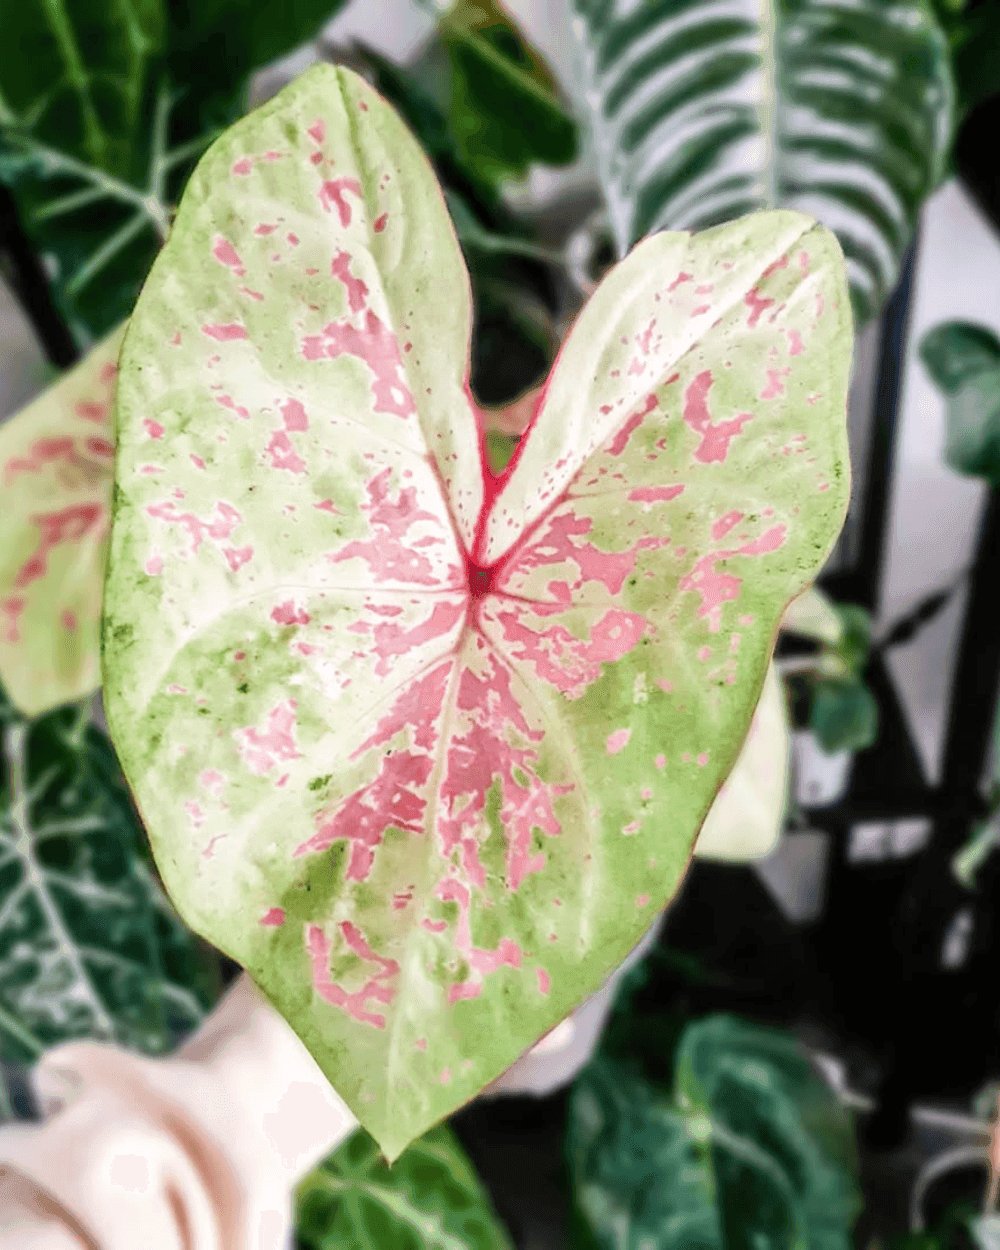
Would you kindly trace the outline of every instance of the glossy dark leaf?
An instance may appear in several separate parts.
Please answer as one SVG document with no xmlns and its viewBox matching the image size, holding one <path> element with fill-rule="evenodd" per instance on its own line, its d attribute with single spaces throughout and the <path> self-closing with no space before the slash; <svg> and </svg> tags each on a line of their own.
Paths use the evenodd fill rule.
<svg viewBox="0 0 1000 1250">
<path fill-rule="evenodd" d="M 513 1250 L 507 1232 L 495 1213 L 488 1194 L 451 1131 L 443 1126 L 431 1130 L 407 1149 L 389 1168 L 372 1138 L 362 1130 L 356 1131 L 343 1145 L 301 1183 L 298 1192 L 297 1229 L 299 1250 L 371 1250 L 371 1246 L 405 1250 Z"/>
<path fill-rule="evenodd" d="M 824 751 L 831 753 L 841 750 L 859 751 L 871 746 L 877 736 L 878 726 L 878 706 L 871 692 L 857 679 L 823 679 L 816 683 L 811 704 L 809 725 Z"/>
</svg>

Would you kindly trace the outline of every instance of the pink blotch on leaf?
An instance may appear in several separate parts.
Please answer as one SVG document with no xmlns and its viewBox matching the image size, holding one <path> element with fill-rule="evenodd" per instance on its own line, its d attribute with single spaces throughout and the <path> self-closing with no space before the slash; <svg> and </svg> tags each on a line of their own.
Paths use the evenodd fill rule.
<svg viewBox="0 0 1000 1250">
<path fill-rule="evenodd" d="M 316 817 L 317 832 L 293 851 L 293 857 L 325 851 L 337 840 L 346 840 L 352 848 L 345 876 L 348 881 L 367 880 L 374 861 L 374 853 L 389 827 L 422 836 L 427 797 L 423 790 L 432 773 L 438 737 L 438 721 L 443 704 L 451 663 L 445 663 L 406 687 L 377 724 L 374 733 L 351 754 L 352 760 L 375 748 L 387 745 L 396 735 L 408 731 L 409 747 L 380 754 L 378 773 L 373 780 L 330 809 L 323 809 Z"/>
<path fill-rule="evenodd" d="M 606 750 L 608 755 L 615 755 L 625 748 L 632 736 L 632 730 L 629 728 L 619 728 L 607 736 L 606 741 Z"/>
<path fill-rule="evenodd" d="M 240 548 L 227 547 L 222 549 L 224 555 L 232 571 L 236 571 L 250 560 L 254 553 L 254 549 L 252 545 L 247 545 Z"/>
<path fill-rule="evenodd" d="M 201 326 L 202 333 L 217 341 L 225 341 L 244 340 L 248 338 L 246 329 L 241 323 L 212 323 Z"/>
<path fill-rule="evenodd" d="M 156 576 L 162 573 L 163 567 L 163 562 L 162 557 L 158 554 L 154 554 L 146 560 L 144 567 L 146 574 L 150 576 Z"/>
<path fill-rule="evenodd" d="M 252 726 L 232 731 L 239 753 L 246 767 L 261 777 L 271 771 L 278 761 L 288 761 L 303 758 L 295 743 L 296 713 L 296 700 L 285 700 L 277 704 L 268 712 L 266 724 L 263 729 Z"/>
<path fill-rule="evenodd" d="M 675 498 L 683 492 L 685 488 L 682 483 L 669 486 L 649 487 L 639 487 L 630 491 L 628 497 L 629 501 L 650 504 L 669 501 Z"/>
<path fill-rule="evenodd" d="M 699 767 L 705 767 L 708 762 L 709 756 L 707 752 L 704 752 L 699 754 L 696 761 Z"/>
<path fill-rule="evenodd" d="M 731 439 L 741 433 L 747 422 L 753 419 L 753 413 L 739 413 L 736 417 L 713 424 L 708 405 L 708 395 L 714 383 L 713 373 L 709 370 L 704 370 L 695 377 L 686 389 L 683 416 L 684 421 L 693 431 L 701 436 L 701 442 L 693 456 L 701 463 L 724 462 L 727 456 Z"/>
<path fill-rule="evenodd" d="M 245 273 L 245 268 L 241 259 L 230 241 L 218 234 L 213 240 L 212 254 L 221 264 L 231 269 L 235 276 L 242 277 Z"/>
<path fill-rule="evenodd" d="M 786 331 L 788 339 L 788 355 L 793 356 L 801 354 L 804 348 L 801 336 L 798 330 L 790 329 Z"/>
<path fill-rule="evenodd" d="M 412 540 L 407 540 L 408 531 L 417 522 L 428 521 L 442 526 L 441 518 L 418 508 L 416 487 L 401 488 L 395 498 L 390 497 L 389 486 L 391 469 L 387 467 L 366 485 L 367 502 L 360 504 L 361 511 L 367 515 L 371 529 L 371 537 L 368 541 L 354 540 L 326 558 L 333 564 L 357 558 L 366 562 L 374 579 L 379 582 L 396 580 L 441 588 L 441 582 L 428 558 L 413 549 Z"/>
<path fill-rule="evenodd" d="M 365 307 L 369 290 L 365 282 L 351 273 L 350 268 L 351 256 L 345 251 L 339 249 L 331 263 L 331 272 L 344 286 L 347 293 L 349 306 L 352 312 L 357 312 Z"/>
<path fill-rule="evenodd" d="M 654 762 L 655 766 L 659 771 L 666 767 L 666 757 L 663 753 L 657 755 Z"/>
<path fill-rule="evenodd" d="M 405 382 L 399 345 L 396 336 L 369 307 L 366 312 L 363 327 L 359 328 L 346 321 L 327 323 L 321 334 L 304 336 L 301 349 L 303 357 L 308 360 L 335 359 L 344 354 L 353 356 L 363 361 L 373 373 L 372 391 L 375 411 L 393 414 L 403 419 L 416 414 L 416 405 Z"/>
<path fill-rule="evenodd" d="M 259 924 L 266 927 L 281 927 L 285 922 L 286 915 L 285 910 L 280 907 L 271 907 L 260 920 Z"/>
<path fill-rule="evenodd" d="M 203 521 L 192 513 L 182 513 L 173 502 L 167 501 L 146 506 L 146 514 L 169 525 L 176 525 L 186 530 L 191 538 L 190 554 L 196 553 L 205 537 L 220 540 L 229 538 L 237 526 L 242 523 L 242 515 L 231 505 L 221 501 L 217 502 L 215 508 L 217 515 L 215 519 L 208 521 Z"/>
<path fill-rule="evenodd" d="M 743 518 L 743 513 L 736 510 L 732 510 L 719 519 L 712 525 L 711 532 L 713 540 L 719 541 L 727 535 Z"/>
<path fill-rule="evenodd" d="M 282 625 L 305 625 L 309 623 L 311 618 L 305 610 L 297 608 L 292 600 L 287 600 L 274 608 L 270 615 L 273 621 Z"/>
<path fill-rule="evenodd" d="M 331 500 L 327 499 L 313 505 L 315 509 L 324 511 L 334 515 L 340 515 L 339 511 Z"/>
<path fill-rule="evenodd" d="M 368 1004 L 370 1000 L 382 1005 L 390 1005 L 398 989 L 392 983 L 399 974 L 400 966 L 396 961 L 379 956 L 370 947 L 357 927 L 347 920 L 338 926 L 349 949 L 365 963 L 378 965 L 379 971 L 370 976 L 360 989 L 351 993 L 331 980 L 329 966 L 331 941 L 319 926 L 311 924 L 306 926 L 306 947 L 311 963 L 313 988 L 329 1003 L 342 1009 L 354 1020 L 381 1029 L 386 1028 L 386 1018 L 382 1013 L 370 1010 Z"/>
<path fill-rule="evenodd" d="M 325 123 L 323 119 L 317 119 L 307 128 L 307 132 L 314 141 L 318 144 L 322 144 L 325 140 Z"/>
<path fill-rule="evenodd" d="M 759 399 L 768 400 L 779 397 L 785 393 L 784 378 L 788 376 L 791 371 L 788 367 L 783 369 L 767 369 L 767 384 L 759 395 Z"/>
<path fill-rule="evenodd" d="M 350 224 L 352 216 L 351 208 L 345 197 L 345 192 L 350 192 L 361 200 L 363 195 L 361 184 L 357 179 L 350 177 L 340 177 L 335 179 L 325 181 L 320 188 L 319 195 L 320 201 L 325 211 L 329 212 L 332 206 L 336 206 L 341 226 L 345 227 Z"/>
<path fill-rule="evenodd" d="M 551 982 L 549 973 L 544 968 L 536 968 L 536 980 L 539 993 L 546 995 L 550 993 Z"/>
<path fill-rule="evenodd" d="M 388 212 L 383 212 L 373 221 L 373 230 L 377 233 L 384 231 L 387 222 Z"/>
<path fill-rule="evenodd" d="M 11 645 L 20 642 L 19 619 L 26 605 L 24 598 L 12 595 L 0 603 L 0 613 L 3 617 L 6 625 L 5 641 Z"/>
<path fill-rule="evenodd" d="M 40 532 L 36 550 L 23 564 L 15 576 L 14 587 L 20 590 L 46 574 L 48 553 L 62 543 L 79 541 L 95 531 L 102 525 L 105 518 L 105 511 L 99 503 L 74 504 L 55 512 L 31 515 L 29 519 L 31 524 L 37 526 Z"/>
<path fill-rule="evenodd" d="M 650 896 L 647 894 L 639 894 L 636 899 L 636 906 L 639 908 L 643 908 L 647 906 L 650 900 Z"/>
<path fill-rule="evenodd" d="M 284 429 L 273 432 L 265 451 L 271 457 L 271 467 L 281 469 L 297 474 L 304 474 L 306 470 L 306 464 L 293 447 L 286 431 Z"/>
<path fill-rule="evenodd" d="M 147 418 L 143 420 L 143 425 L 150 438 L 158 440 L 162 439 L 165 431 L 162 424 L 151 419 Z"/>
<path fill-rule="evenodd" d="M 281 408 L 285 429 L 290 432 L 305 432 L 309 427 L 308 418 L 302 403 L 295 399 L 289 399 Z"/>
<path fill-rule="evenodd" d="M 60 619 L 64 628 L 71 632 L 75 632 L 77 628 L 77 619 L 75 614 L 71 611 L 67 609 L 62 611 Z"/>
<path fill-rule="evenodd" d="M 756 286 L 744 296 L 744 303 L 750 310 L 746 323 L 748 328 L 755 328 L 762 313 L 775 304 L 774 299 L 761 297 Z"/>
<path fill-rule="evenodd" d="M 608 454 L 619 457 L 624 451 L 632 434 L 641 426 L 645 418 L 657 407 L 658 401 L 655 393 L 650 393 L 645 399 L 643 407 L 631 415 L 615 436 L 608 447 Z"/>
<path fill-rule="evenodd" d="M 693 280 L 693 276 L 691 274 L 681 271 L 667 288 L 668 292 L 672 292 L 684 282 L 688 282 Z"/>
</svg>

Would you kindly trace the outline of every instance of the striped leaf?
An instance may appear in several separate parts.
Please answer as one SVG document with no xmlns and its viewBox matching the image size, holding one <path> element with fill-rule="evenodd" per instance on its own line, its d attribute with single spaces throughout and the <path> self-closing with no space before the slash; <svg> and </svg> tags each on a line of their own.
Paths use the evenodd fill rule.
<svg viewBox="0 0 1000 1250">
<path fill-rule="evenodd" d="M 781 4 L 748 0 L 569 0 L 582 64 L 575 86 L 591 124 L 594 150 L 619 256 L 643 236 L 663 228 L 700 230 L 765 208 L 788 207 L 808 213 L 836 232 L 846 258 L 853 305 L 859 325 L 872 316 L 893 286 L 922 201 L 939 180 L 950 137 L 953 93 L 947 45 L 928 7 L 919 0 L 786 0 Z"/>
</svg>

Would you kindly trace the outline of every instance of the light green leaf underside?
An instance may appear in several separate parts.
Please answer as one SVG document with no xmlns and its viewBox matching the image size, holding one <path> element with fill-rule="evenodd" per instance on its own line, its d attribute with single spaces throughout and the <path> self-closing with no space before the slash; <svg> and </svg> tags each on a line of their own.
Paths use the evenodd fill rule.
<svg viewBox="0 0 1000 1250">
<path fill-rule="evenodd" d="M 573 86 L 592 127 L 593 144 L 619 255 L 644 235 L 659 229 L 702 229 L 759 209 L 784 207 L 807 211 L 837 233 L 845 254 L 855 311 L 860 323 L 872 316 L 893 286 L 921 204 L 940 179 L 951 134 L 952 88 L 948 47 L 929 9 L 921 0 L 792 0 L 788 3 L 722 0 L 572 0 L 573 27 L 579 46 L 581 75 Z"/>
<path fill-rule="evenodd" d="M 736 763 L 721 789 L 702 827 L 695 846 L 695 856 L 705 859 L 742 862 L 766 856 L 773 850 L 780 836 L 786 807 L 790 740 L 783 682 L 772 661 L 748 734 Z"/>
<path fill-rule="evenodd" d="M 201 161 L 129 325 L 118 392 L 118 486 L 105 605 L 104 668 L 107 715 L 167 887 L 188 923 L 248 968 L 389 1158 L 495 1078 L 590 993 L 637 942 L 679 885 L 698 829 L 746 735 L 784 607 L 813 580 L 841 525 L 847 497 L 845 406 L 850 344 L 846 283 L 835 239 L 798 213 L 762 214 L 695 239 L 668 235 L 646 242 L 604 283 L 564 344 L 537 420 L 480 536 L 479 565 L 511 554 L 488 594 L 471 601 L 466 563 L 483 495 L 474 410 L 465 392 L 471 311 L 462 257 L 431 169 L 393 112 L 354 75 L 317 66 L 229 132 Z M 515 536 L 537 519 L 540 527 L 512 553 Z M 549 532 L 568 523 L 569 548 Z"/>
<path fill-rule="evenodd" d="M 99 631 L 113 469 L 111 410 L 118 353 L 124 332 L 122 325 L 92 350 L 81 363 L 0 428 L 0 489 L 4 505 L 0 511 L 0 680 L 14 702 L 29 716 L 89 695 L 99 686 Z"/>
</svg>

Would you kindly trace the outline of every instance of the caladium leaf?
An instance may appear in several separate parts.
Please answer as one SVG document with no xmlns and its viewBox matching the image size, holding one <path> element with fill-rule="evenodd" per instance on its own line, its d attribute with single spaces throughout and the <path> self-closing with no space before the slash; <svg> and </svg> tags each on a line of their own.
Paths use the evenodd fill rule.
<svg viewBox="0 0 1000 1250">
<path fill-rule="evenodd" d="M 390 1169 L 372 1138 L 360 1129 L 300 1183 L 297 1192 L 296 1236 L 301 1250 L 366 1250 L 373 1245 L 390 1246 L 397 1250 L 511 1250 L 510 1237 L 494 1210 L 488 1194 L 452 1131 L 440 1125 L 413 1143 Z"/>
<path fill-rule="evenodd" d="M 99 634 L 114 455 L 111 412 L 118 353 L 125 330 L 123 324 L 89 353 L 81 363 L 0 428 L 0 652 L 0 678 L 14 703 L 30 716 L 91 694 L 100 685 Z"/>
<path fill-rule="evenodd" d="M 705 859 L 742 862 L 766 856 L 773 850 L 780 836 L 787 802 L 790 738 L 783 682 L 773 662 L 769 666 L 761 696 L 737 761 L 724 783 L 703 824 L 695 846 L 695 855 Z"/>
<path fill-rule="evenodd" d="M 702 229 L 758 209 L 785 207 L 810 212 L 836 232 L 845 253 L 854 307 L 860 323 L 871 317 L 893 287 L 922 202 L 942 177 L 950 139 L 953 91 L 947 42 L 923 0 L 859 0 L 849 5 L 833 0 L 771 0 L 763 4 L 742 0 L 724 7 L 670 0 L 570 0 L 582 71 L 572 85 L 592 128 L 594 151 L 619 254 L 656 229 Z"/>
<path fill-rule="evenodd" d="M 590 993 L 631 950 L 679 885 L 700 824 L 743 743 L 785 604 L 813 580 L 841 525 L 847 501 L 846 392 L 852 336 L 843 263 L 834 236 L 798 213 L 761 214 L 697 237 L 665 233 L 647 241 L 608 274 L 565 340 L 532 424 L 501 480 L 484 473 L 477 411 L 467 390 L 471 303 L 459 246 L 429 164 L 395 113 L 357 75 L 320 64 L 228 132 L 201 161 L 131 319 L 120 362 L 115 502 L 103 630 L 106 714 L 166 886 L 188 924 L 248 968 L 389 1158 L 496 1077 Z"/>
</svg>

